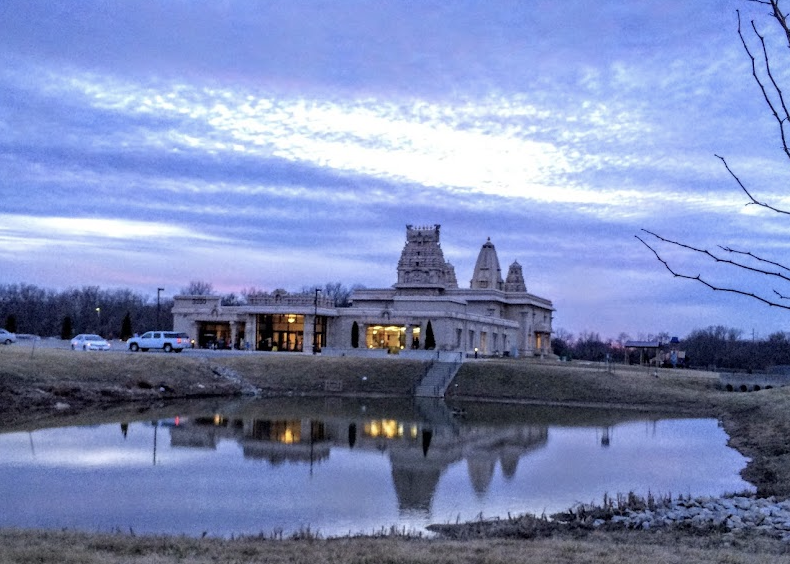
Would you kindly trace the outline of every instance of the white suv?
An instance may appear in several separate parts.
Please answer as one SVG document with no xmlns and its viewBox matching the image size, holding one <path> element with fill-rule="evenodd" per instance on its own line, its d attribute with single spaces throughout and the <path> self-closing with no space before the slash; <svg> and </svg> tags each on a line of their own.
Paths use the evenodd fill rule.
<svg viewBox="0 0 790 564">
<path fill-rule="evenodd" d="M 129 350 L 135 352 L 139 350 L 144 351 L 151 349 L 161 349 L 165 352 L 180 352 L 185 348 L 189 348 L 191 344 L 189 336 L 185 333 L 166 331 L 149 331 L 138 337 L 133 337 L 127 340 L 127 345 Z"/>
<path fill-rule="evenodd" d="M 7 345 L 16 342 L 17 337 L 16 337 L 15 333 L 10 332 L 5 329 L 0 329 L 0 344 L 5 344 Z"/>
</svg>

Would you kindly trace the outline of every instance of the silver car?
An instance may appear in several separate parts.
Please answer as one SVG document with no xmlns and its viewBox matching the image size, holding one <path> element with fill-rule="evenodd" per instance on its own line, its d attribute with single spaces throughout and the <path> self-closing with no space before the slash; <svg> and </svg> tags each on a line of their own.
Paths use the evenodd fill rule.
<svg viewBox="0 0 790 564">
<path fill-rule="evenodd" d="M 71 350 L 82 350 L 86 351 L 91 350 L 101 350 L 105 351 L 110 349 L 110 344 L 105 339 L 98 335 L 94 334 L 79 334 L 71 340 Z"/>
<path fill-rule="evenodd" d="M 16 342 L 17 338 L 15 333 L 10 332 L 5 329 L 0 329 L 0 343 L 8 345 L 12 343 Z"/>
</svg>

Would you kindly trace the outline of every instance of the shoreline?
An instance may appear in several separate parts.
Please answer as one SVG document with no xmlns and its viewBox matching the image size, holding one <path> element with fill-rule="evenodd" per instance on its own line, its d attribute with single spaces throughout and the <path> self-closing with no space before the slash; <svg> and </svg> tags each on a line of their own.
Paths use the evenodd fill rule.
<svg viewBox="0 0 790 564">
<path fill-rule="evenodd" d="M 29 348 L 0 348 L 0 433 L 46 422 L 55 425 L 132 406 L 151 409 L 185 400 L 248 397 L 252 388 L 262 397 L 344 397 L 407 398 L 423 371 L 421 363 L 396 359 L 370 360 L 282 356 L 238 356 L 193 358 L 185 355 L 114 353 L 110 355 L 41 349 L 32 354 Z M 662 372 L 658 379 L 642 370 L 617 369 L 613 374 L 594 366 L 509 359 L 465 363 L 445 401 L 449 404 L 462 401 L 482 408 L 505 404 L 665 412 L 718 418 L 730 438 L 729 444 L 751 460 L 741 475 L 757 489 L 755 500 L 774 497 L 777 504 L 790 496 L 790 450 L 784 438 L 789 435 L 790 388 L 741 393 L 718 390 L 716 374 L 685 371 Z M 710 521 L 697 528 L 684 524 L 641 527 L 612 522 L 613 512 L 608 519 L 551 524 L 546 532 L 535 533 L 542 528 L 524 524 L 540 518 L 526 515 L 519 517 L 513 531 L 482 534 L 489 544 L 503 539 L 542 539 L 549 543 L 584 542 L 593 536 L 595 545 L 624 542 L 619 536 L 642 538 L 639 542 L 664 544 L 668 537 L 679 535 L 685 547 L 697 546 L 699 535 L 737 549 L 739 544 L 758 545 L 772 554 L 790 551 L 788 539 L 781 533 L 766 534 L 758 526 L 729 530 L 723 521 Z M 94 535 L 96 542 L 125 545 L 128 534 L 63 532 L 59 534 L 87 539 Z M 30 536 L 56 539 L 56 532 L 0 530 L 0 534 L 11 546 Z M 467 546 L 481 538 L 480 523 L 467 523 L 460 537 Z M 415 543 L 392 531 L 381 542 Z M 341 383 L 342 393 L 326 393 L 325 384 L 329 380 Z M 337 543 L 342 539 L 320 539 L 321 543 Z M 365 537 L 351 543 L 365 544 L 372 539 Z M 419 542 L 450 542 L 438 538 Z M 212 539 L 221 546 L 230 541 Z M 493 519 L 500 526 L 507 519 Z M 88 539 L 86 555 L 92 552 Z"/>
</svg>

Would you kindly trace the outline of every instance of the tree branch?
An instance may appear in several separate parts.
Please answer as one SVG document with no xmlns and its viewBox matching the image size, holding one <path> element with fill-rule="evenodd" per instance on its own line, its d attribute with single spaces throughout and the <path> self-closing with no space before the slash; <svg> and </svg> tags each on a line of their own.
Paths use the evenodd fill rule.
<svg viewBox="0 0 790 564">
<path fill-rule="evenodd" d="M 782 264 L 771 260 L 765 259 L 756 255 L 749 251 L 742 251 L 734 249 L 730 247 L 720 246 L 721 249 L 727 252 L 737 254 L 743 255 L 755 260 L 761 262 L 775 266 L 784 270 L 790 272 L 790 267 L 785 266 Z"/>
<path fill-rule="evenodd" d="M 778 126 L 782 149 L 786 157 L 790 160 L 790 110 L 771 63 L 765 38 L 758 30 L 754 20 L 751 20 L 751 28 L 758 41 L 762 50 L 759 63 L 748 43 L 743 31 L 740 11 L 737 11 L 738 17 L 737 32 L 745 52 L 750 59 L 753 78 L 760 90 L 764 99 Z M 717 263 L 728 265 L 756 275 L 764 276 L 790 282 L 790 268 L 778 262 L 760 257 L 749 251 L 743 251 L 720 245 L 719 250 L 729 254 L 730 258 L 691 245 L 668 239 L 645 229 L 641 230 L 660 242 L 702 255 Z M 701 274 L 691 275 L 675 271 L 656 249 L 640 236 L 634 236 L 653 253 L 658 261 L 675 277 L 696 281 L 712 290 L 736 294 L 748 297 L 773 307 L 790 310 L 790 306 L 780 302 L 790 300 L 790 296 L 784 295 L 775 289 L 771 290 L 776 299 L 733 287 L 718 286 L 703 278 Z M 756 205 L 780 214 L 790 215 L 790 211 L 779 208 L 757 199 L 730 167 L 725 158 L 716 154 L 730 175 L 736 182 L 748 199 L 747 205 Z M 787 17 L 780 9 L 781 0 L 746 0 L 752 3 L 769 6 L 771 10 L 770 17 L 779 25 L 785 36 L 786 46 L 790 47 L 790 29 Z"/>
<path fill-rule="evenodd" d="M 790 215 L 790 211 L 784 210 L 780 208 L 777 208 L 765 202 L 760 201 L 755 198 L 745 186 L 737 175 L 730 168 L 725 158 L 717 154 L 713 154 L 722 161 L 726 169 L 749 199 L 751 204 L 766 208 L 777 213 Z"/>
<path fill-rule="evenodd" d="M 751 292 L 725 287 L 719 287 L 703 279 L 699 273 L 695 276 L 684 274 L 677 272 L 670 267 L 667 261 L 663 259 L 655 249 L 643 239 L 637 235 L 634 236 L 652 252 L 655 256 L 674 277 L 695 281 L 700 283 L 712 290 L 740 295 L 754 299 L 772 307 L 776 307 L 782 309 L 790 310 L 790 305 L 783 304 L 763 297 Z M 646 230 L 642 230 L 655 236 L 661 240 L 676 244 L 679 246 L 695 250 L 691 247 L 664 239 Z M 773 292 L 781 298 L 785 298 L 775 290 Z M 699 251 L 706 253 L 708 251 Z"/>
<path fill-rule="evenodd" d="M 770 60 L 763 35 L 759 33 L 753 20 L 750 22 L 754 33 L 760 42 L 762 50 L 762 62 L 772 89 L 778 99 L 778 103 L 774 103 L 763 80 L 758 73 L 756 59 L 747 43 L 742 31 L 740 11 L 736 10 L 738 17 L 738 25 L 737 32 L 744 50 L 751 61 L 752 75 L 761 92 L 766 103 L 778 124 L 783 150 L 786 156 L 790 159 L 790 150 L 785 131 L 785 127 L 789 117 L 787 107 L 784 101 L 783 92 L 774 78 L 770 64 Z M 787 33 L 786 22 L 783 18 L 777 17 L 778 8 L 775 8 L 774 16 Z M 777 0 L 771 0 L 772 4 Z"/>
<path fill-rule="evenodd" d="M 710 258 L 718 263 L 723 263 L 759 274 L 780 278 L 785 281 L 790 282 L 790 276 L 777 271 L 770 271 L 750 266 L 746 264 L 729 259 L 719 257 L 706 249 L 697 248 L 687 244 L 671 240 L 663 237 L 646 229 L 641 230 L 649 234 L 663 242 L 702 254 Z M 759 261 L 777 266 L 785 270 L 790 271 L 788 268 L 782 265 L 756 256 L 751 253 L 740 251 L 733 251 L 725 247 L 719 247 L 726 251 L 750 256 Z"/>
</svg>

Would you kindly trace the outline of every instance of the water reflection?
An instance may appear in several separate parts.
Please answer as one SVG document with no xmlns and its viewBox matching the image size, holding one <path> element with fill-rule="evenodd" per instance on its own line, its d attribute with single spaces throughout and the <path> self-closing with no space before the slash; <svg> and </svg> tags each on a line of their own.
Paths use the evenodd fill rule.
<svg viewBox="0 0 790 564">
<path fill-rule="evenodd" d="M 327 534 L 369 531 L 392 524 L 418 529 L 431 522 L 519 513 L 553 511 L 620 492 L 714 495 L 749 487 L 736 475 L 746 461 L 726 446 L 726 437 L 714 420 L 656 419 L 627 412 L 471 405 L 450 410 L 442 403 L 337 400 L 263 401 L 196 409 L 184 408 L 175 413 L 125 417 L 118 423 L 0 435 L 0 500 L 7 509 L 0 517 L 0 526 L 26 526 L 96 528 L 130 527 L 145 532 L 225 535 L 295 529 L 308 525 Z"/>
<path fill-rule="evenodd" d="M 306 464 L 312 467 L 328 460 L 333 449 L 346 447 L 386 454 L 389 458 L 392 479 L 400 511 L 429 511 L 440 477 L 453 464 L 465 461 L 470 483 L 478 496 L 484 496 L 494 476 L 496 464 L 500 462 L 505 479 L 513 479 L 522 456 L 547 444 L 548 425 L 519 425 L 483 426 L 452 421 L 414 421 L 362 416 L 352 421 L 342 418 L 265 419 L 262 414 L 238 415 L 216 413 L 209 416 L 181 417 L 159 423 L 169 432 L 171 448 L 216 450 L 220 441 L 232 441 L 240 446 L 244 458 L 266 462 L 272 466 L 287 464 Z M 438 404 L 433 409 L 443 409 L 445 404 Z M 156 445 L 154 441 L 154 465 L 156 461 Z M 357 427 L 361 432 L 357 437 Z"/>
</svg>

